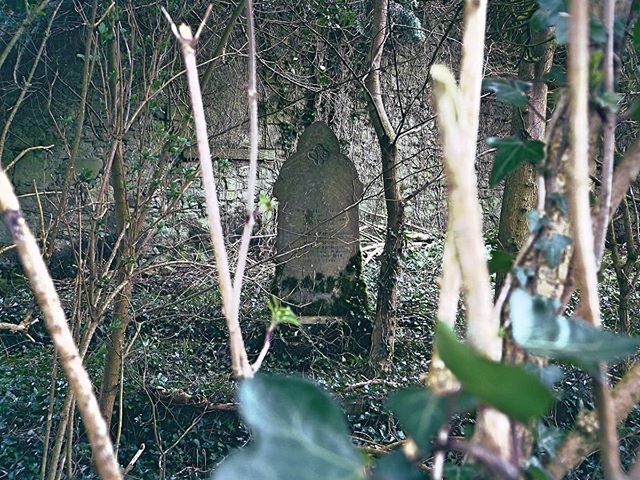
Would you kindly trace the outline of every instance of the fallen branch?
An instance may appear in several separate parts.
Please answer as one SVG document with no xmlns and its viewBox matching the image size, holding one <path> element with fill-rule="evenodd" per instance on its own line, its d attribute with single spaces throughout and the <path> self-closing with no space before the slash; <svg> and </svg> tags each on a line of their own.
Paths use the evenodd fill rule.
<svg viewBox="0 0 640 480">
<path fill-rule="evenodd" d="M 151 397 L 169 405 L 186 406 L 194 407 L 202 409 L 206 411 L 236 411 L 239 405 L 233 402 L 219 403 L 208 399 L 203 395 L 192 395 L 180 389 L 173 389 L 169 390 L 161 387 L 157 387 L 147 386 L 146 388 Z"/>
<path fill-rule="evenodd" d="M 34 319 L 32 315 L 32 310 L 29 310 L 23 319 L 19 324 L 15 324 L 7 322 L 0 322 L 0 330 L 8 330 L 11 334 L 26 333 L 29 329 L 32 324 L 38 323 L 39 319 Z"/>
<path fill-rule="evenodd" d="M 370 385 L 382 385 L 389 386 L 395 388 L 399 388 L 402 386 L 394 382 L 383 379 L 373 379 L 359 382 L 349 385 L 342 390 L 342 394 L 348 393 L 360 388 Z"/>
</svg>

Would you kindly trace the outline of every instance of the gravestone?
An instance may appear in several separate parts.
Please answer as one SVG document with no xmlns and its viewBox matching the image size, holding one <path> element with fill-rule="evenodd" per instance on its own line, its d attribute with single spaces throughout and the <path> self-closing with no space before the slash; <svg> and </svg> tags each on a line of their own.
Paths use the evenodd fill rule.
<svg viewBox="0 0 640 480">
<path fill-rule="evenodd" d="M 361 260 L 359 244 L 359 218 L 358 203 L 362 196 L 363 188 L 354 165 L 349 158 L 341 153 L 338 139 L 325 123 L 317 122 L 307 128 L 298 141 L 297 150 L 283 165 L 272 191 L 278 202 L 276 289 L 278 295 L 289 304 L 301 315 L 304 323 L 324 323 L 331 317 L 362 317 L 367 308 L 366 290 L 361 277 Z"/>
</svg>

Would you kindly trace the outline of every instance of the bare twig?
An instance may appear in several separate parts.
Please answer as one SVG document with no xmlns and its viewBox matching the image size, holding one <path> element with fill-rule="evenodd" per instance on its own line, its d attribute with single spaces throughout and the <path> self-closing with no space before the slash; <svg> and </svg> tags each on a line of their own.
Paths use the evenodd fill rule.
<svg viewBox="0 0 640 480">
<path fill-rule="evenodd" d="M 255 221 L 256 210 L 255 205 L 255 195 L 257 171 L 258 147 L 258 113 L 256 59 L 255 29 L 254 25 L 253 0 L 245 0 L 247 12 L 248 60 L 248 84 L 247 88 L 249 123 L 249 169 L 247 182 L 245 218 L 245 222 L 240 244 L 233 284 L 233 315 L 239 316 L 239 312 L 242 284 L 248 253 L 249 246 Z"/>
<path fill-rule="evenodd" d="M 133 469 L 135 464 L 145 450 L 146 447 L 144 443 L 142 443 L 139 448 L 125 468 L 123 473 L 123 477 L 130 473 L 132 469 Z"/>
<path fill-rule="evenodd" d="M 39 17 L 49 2 L 49 0 L 43 0 L 33 9 L 27 15 L 18 29 L 13 35 L 5 47 L 0 55 L 0 68 L 1 68 L 15 45 L 31 24 L 33 20 Z"/>
<path fill-rule="evenodd" d="M 516 466 L 498 456 L 491 450 L 480 444 L 474 442 L 470 443 L 459 439 L 451 438 L 448 445 L 452 449 L 464 453 L 484 466 L 496 476 L 492 478 L 507 480 L 516 480 L 521 478 L 521 472 Z"/>
<path fill-rule="evenodd" d="M 55 8 L 51 14 L 45 31 L 34 59 L 31 67 L 25 79 L 19 95 L 9 112 L 5 120 L 0 137 L 0 164 L 6 144 L 6 142 L 10 128 L 31 87 L 34 76 L 39 65 L 49 39 L 54 21 L 62 4 L 62 0 L 59 0 Z M 38 8 L 41 12 L 47 2 L 42 2 Z M 0 58 L 0 65 L 5 60 Z M 5 50 L 9 49 L 9 44 Z"/>
<path fill-rule="evenodd" d="M 230 402 L 220 403 L 210 400 L 202 395 L 193 395 L 180 389 L 175 389 L 169 390 L 158 387 L 147 386 L 146 389 L 148 394 L 153 398 L 155 398 L 169 405 L 188 406 L 200 408 L 206 411 L 236 411 L 239 404 Z"/>
<path fill-rule="evenodd" d="M 33 318 L 32 314 L 33 312 L 31 308 L 24 317 L 19 324 L 15 324 L 7 322 L 0 322 L 0 330 L 8 330 L 11 334 L 23 333 L 27 333 L 31 325 L 32 325 L 38 322 L 38 320 Z"/>
<path fill-rule="evenodd" d="M 604 250 L 607 227 L 611 211 L 613 169 L 615 146 L 616 112 L 608 111 L 605 118 L 603 133 L 603 151 L 600 192 L 598 197 L 597 222 L 594 228 L 595 241 L 594 248 L 596 262 L 599 269 Z M 603 68 L 604 72 L 604 84 L 605 94 L 613 94 L 614 90 L 614 32 L 615 0 L 604 0 L 602 4 L 604 28 L 607 32 L 607 40 L 605 51 Z"/>
<path fill-rule="evenodd" d="M 206 90 L 206 88 L 215 70 L 215 64 L 213 61 L 224 54 L 224 51 L 232 31 L 236 24 L 238 19 L 244 10 L 245 8 L 245 0 L 239 0 L 238 3 L 225 27 L 220 39 L 212 55 L 206 70 L 205 71 L 202 82 L 202 88 Z"/>
<path fill-rule="evenodd" d="M 21 213 L 18 200 L 4 171 L 0 170 L 0 210 L 17 249 L 24 269 L 45 319 L 45 324 L 49 332 L 72 390 L 74 394 L 86 428 L 98 472 L 103 480 L 118 480 L 122 478 L 105 422 L 101 415 L 89 376 L 83 366 L 81 358 L 68 325 L 59 299 L 36 242 Z"/>
<path fill-rule="evenodd" d="M 258 357 L 252 366 L 254 372 L 259 370 L 266 356 L 271 345 L 272 338 L 275 327 L 272 323 L 269 327 L 266 332 L 264 341 L 263 346 Z"/>
<path fill-rule="evenodd" d="M 207 214 L 216 263 L 223 306 L 229 334 L 232 369 L 235 376 L 239 378 L 252 378 L 253 370 L 248 360 L 235 303 L 228 258 L 226 250 L 213 171 L 210 148 L 208 141 L 206 122 L 196 63 L 196 46 L 198 38 L 194 37 L 189 26 L 181 24 L 179 28 L 175 25 L 167 11 L 163 7 L 162 11 L 169 22 L 172 30 L 181 47 L 185 63 L 195 124 L 201 171 L 207 209 Z"/>
<path fill-rule="evenodd" d="M 545 468 L 554 479 L 564 478 L 568 471 L 585 459 L 588 454 L 596 450 L 598 445 L 597 438 L 592 429 L 588 429 L 581 426 L 569 433 L 562 445 L 557 451 L 553 461 Z M 637 405 L 640 401 L 640 363 L 636 363 L 615 387 L 612 393 L 612 410 L 615 416 L 616 423 L 621 423 Z M 597 419 L 593 411 L 579 416 L 587 420 L 580 423 L 597 425 Z"/>
<path fill-rule="evenodd" d="M 589 11 L 581 0 L 572 0 L 570 8 L 571 17 L 568 67 L 570 108 L 570 164 L 569 187 L 570 220 L 575 248 L 575 261 L 578 285 L 581 289 L 583 312 L 586 321 L 597 327 L 601 325 L 596 262 L 594 254 L 594 240 L 589 199 L 590 184 L 589 177 L 589 123 L 588 119 L 589 69 Z M 606 479 L 616 480 L 621 477 L 617 429 L 611 405 L 606 366 L 601 365 L 599 378 L 595 378 L 596 402 L 599 415 L 603 465 Z"/>
</svg>

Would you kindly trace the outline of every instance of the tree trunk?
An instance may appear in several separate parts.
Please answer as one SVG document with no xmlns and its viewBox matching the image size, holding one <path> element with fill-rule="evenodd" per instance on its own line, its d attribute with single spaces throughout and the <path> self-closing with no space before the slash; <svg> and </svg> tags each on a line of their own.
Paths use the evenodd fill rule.
<svg viewBox="0 0 640 480">
<path fill-rule="evenodd" d="M 522 61 L 519 70 L 519 78 L 532 81 L 530 100 L 527 112 L 518 108 L 514 109 L 511 131 L 513 135 L 544 141 L 545 135 L 548 85 L 542 79 L 551 67 L 555 44 L 551 41 L 543 42 L 552 34 L 548 30 L 532 35 L 531 42 L 540 46 L 533 50 L 533 62 Z M 537 196 L 535 167 L 528 163 L 524 163 L 506 180 L 503 194 L 498 235 L 501 247 L 515 256 L 525 243 L 530 234 L 528 226 L 526 213 L 536 208 Z M 511 461 L 520 466 L 530 456 L 533 445 L 533 438 L 527 426 L 511 423 L 512 432 Z M 504 357 L 506 361 L 514 363 L 524 362 L 524 352 L 507 338 L 504 347 Z M 500 292 L 505 274 L 498 274 L 496 281 L 496 296 Z M 500 325 L 506 325 L 507 318 L 503 315 Z"/>
<path fill-rule="evenodd" d="M 387 216 L 387 224 L 385 242 L 377 284 L 378 289 L 369 363 L 376 371 L 385 371 L 390 365 L 394 350 L 395 334 L 397 319 L 397 285 L 401 266 L 400 261 L 403 250 L 404 224 L 404 207 L 400 194 L 397 175 L 397 150 L 394 143 L 383 147 L 384 142 L 380 141 L 382 154 L 383 178 Z"/>
<path fill-rule="evenodd" d="M 390 367 L 394 350 L 395 334 L 397 319 L 397 286 L 400 269 L 400 260 L 403 248 L 404 207 L 400 192 L 397 156 L 396 133 L 387 115 L 382 98 L 380 75 L 381 63 L 387 31 L 388 0 L 377 0 L 374 5 L 370 59 L 370 69 L 365 81 L 369 114 L 377 136 L 381 151 L 382 174 L 387 214 L 387 226 L 381 265 L 377 283 L 378 289 L 372 337 L 372 343 L 369 358 L 369 364 L 376 372 L 385 371 Z"/>
<path fill-rule="evenodd" d="M 530 101 L 527 111 L 518 108 L 514 109 L 511 132 L 514 135 L 544 141 L 545 134 L 548 86 L 543 80 L 543 76 L 548 72 L 551 66 L 556 43 L 549 41 L 543 43 L 550 34 L 549 30 L 532 36 L 531 42 L 540 46 L 532 51 L 535 63 L 523 61 L 520 66 L 518 75 L 520 79 L 532 81 Z M 535 208 L 537 199 L 535 169 L 530 163 L 524 163 L 510 176 L 505 180 L 499 224 L 498 238 L 502 248 L 515 255 L 524 244 L 529 235 L 526 213 Z M 504 277 L 498 276 L 496 291 L 498 291 Z"/>
<path fill-rule="evenodd" d="M 132 239 L 134 235 L 130 227 L 130 217 L 128 203 L 126 183 L 126 174 L 123 143 L 120 139 L 115 150 L 115 155 L 111 172 L 111 179 L 114 195 L 115 214 L 117 229 L 117 237 L 123 239 L 118 251 L 117 276 L 118 284 L 126 284 L 116 298 L 114 308 L 114 315 L 111 326 L 100 392 L 100 410 L 109 428 L 111 424 L 111 419 L 118 390 L 125 333 L 131 319 L 129 312 L 132 292 L 132 258 L 133 252 Z M 118 36 L 115 32 L 109 51 L 110 88 L 113 95 L 111 109 L 113 117 L 113 123 L 112 127 L 115 138 L 122 138 L 124 104 L 124 94 L 121 79 L 120 58 L 118 46 Z M 112 27 L 113 32 L 117 31 L 116 27 Z"/>
</svg>

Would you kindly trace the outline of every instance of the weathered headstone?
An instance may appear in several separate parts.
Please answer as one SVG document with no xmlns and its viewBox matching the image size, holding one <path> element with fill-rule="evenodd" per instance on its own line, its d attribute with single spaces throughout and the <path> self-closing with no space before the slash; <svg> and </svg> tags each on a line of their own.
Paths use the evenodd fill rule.
<svg viewBox="0 0 640 480">
<path fill-rule="evenodd" d="M 366 309 L 366 291 L 361 276 L 361 261 L 359 245 L 359 218 L 358 203 L 362 195 L 363 188 L 354 165 L 349 158 L 341 153 L 338 139 L 325 123 L 317 122 L 308 127 L 299 139 L 296 152 L 283 165 L 274 186 L 273 192 L 278 201 L 277 258 L 276 281 L 278 294 L 287 302 L 295 307 L 301 315 L 320 321 L 322 316 L 349 316 Z"/>
</svg>

